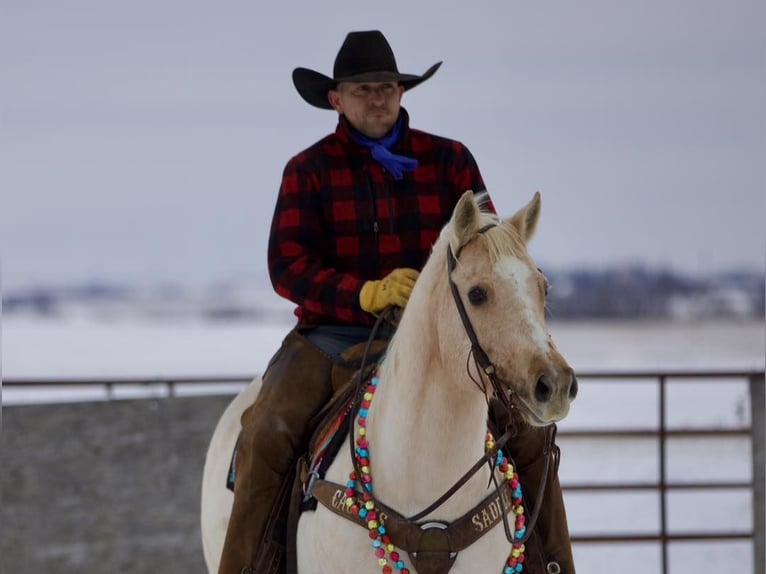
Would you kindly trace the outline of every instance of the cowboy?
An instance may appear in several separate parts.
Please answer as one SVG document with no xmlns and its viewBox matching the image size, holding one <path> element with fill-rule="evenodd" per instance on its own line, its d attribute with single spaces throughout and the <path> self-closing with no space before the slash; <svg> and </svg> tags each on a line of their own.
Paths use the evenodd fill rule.
<svg viewBox="0 0 766 574">
<path fill-rule="evenodd" d="M 292 486 L 292 474 L 297 458 L 306 449 L 311 421 L 332 396 L 331 372 L 348 348 L 368 341 L 377 316 L 391 306 L 404 308 L 418 274 L 464 190 L 484 190 L 484 183 L 472 154 L 461 143 L 410 128 L 408 112 L 400 106 L 403 93 L 430 78 L 442 63 L 438 62 L 421 75 L 399 73 L 392 48 L 380 31 L 349 32 L 337 55 L 332 77 L 301 67 L 293 71 L 293 83 L 304 100 L 315 107 L 338 112 L 336 131 L 290 159 L 285 168 L 273 217 L 268 252 L 269 273 L 276 293 L 296 303 L 297 323 L 267 366 L 258 398 L 243 414 L 235 459 L 234 501 L 218 574 L 272 573 L 284 571 L 285 528 L 281 510 Z M 550 497 L 559 504 L 553 523 L 544 525 L 546 536 L 559 540 L 545 557 L 560 562 L 564 573 L 574 572 L 560 489 L 554 475 L 547 488 L 555 491 Z M 533 439 L 527 465 L 541 471 L 542 433 L 529 432 Z M 390 327 L 377 334 L 384 343 L 392 334 Z"/>
</svg>

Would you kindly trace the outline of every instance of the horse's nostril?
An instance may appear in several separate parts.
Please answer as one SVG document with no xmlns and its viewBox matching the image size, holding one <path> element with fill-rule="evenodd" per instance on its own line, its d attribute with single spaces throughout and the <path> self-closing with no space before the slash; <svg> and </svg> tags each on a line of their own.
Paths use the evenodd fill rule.
<svg viewBox="0 0 766 574">
<path fill-rule="evenodd" d="M 552 394 L 553 389 L 551 383 L 548 381 L 547 377 L 543 375 L 538 380 L 535 389 L 535 396 L 538 401 L 543 402 L 548 402 Z"/>
<path fill-rule="evenodd" d="M 578 393 L 579 389 L 579 384 L 577 378 L 573 376 L 569 391 L 569 396 L 571 400 L 575 399 Z"/>
</svg>

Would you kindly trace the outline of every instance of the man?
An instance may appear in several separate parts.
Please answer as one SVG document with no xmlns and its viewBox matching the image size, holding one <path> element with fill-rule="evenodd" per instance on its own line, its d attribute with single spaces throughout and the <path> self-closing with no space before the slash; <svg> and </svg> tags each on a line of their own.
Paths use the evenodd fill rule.
<svg viewBox="0 0 766 574">
<path fill-rule="evenodd" d="M 388 42 L 378 30 L 348 34 L 336 58 L 332 78 L 305 68 L 294 69 L 293 82 L 300 95 L 314 107 L 335 110 L 340 118 L 335 131 L 291 159 L 285 168 L 273 218 L 268 253 L 269 272 L 276 292 L 296 303 L 298 323 L 267 367 L 258 399 L 243 415 L 235 462 L 235 496 L 219 574 L 276 573 L 283 569 L 284 537 L 277 514 L 288 491 L 291 471 L 307 443 L 310 421 L 332 396 L 330 372 L 344 350 L 368 339 L 377 315 L 390 306 L 405 307 L 416 278 L 460 196 L 466 189 L 484 190 L 484 184 L 474 158 L 463 144 L 410 128 L 408 113 L 400 106 L 403 93 L 431 77 L 442 63 L 436 63 L 421 76 L 400 73 Z M 543 447 L 539 442 L 528 459 L 537 466 Z M 566 550 L 570 552 L 565 516 L 563 526 Z"/>
</svg>

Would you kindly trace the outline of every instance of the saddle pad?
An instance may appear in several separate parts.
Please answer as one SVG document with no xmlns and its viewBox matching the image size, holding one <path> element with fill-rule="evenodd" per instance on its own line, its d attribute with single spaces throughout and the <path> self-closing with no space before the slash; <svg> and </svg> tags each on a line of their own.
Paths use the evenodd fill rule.
<svg viewBox="0 0 766 574">
<path fill-rule="evenodd" d="M 308 465 L 308 474 L 303 487 L 304 496 L 303 501 L 305 505 L 311 498 L 310 493 L 316 478 L 323 478 L 327 469 L 334 459 L 343 443 L 347 437 L 349 425 L 351 419 L 350 415 L 356 402 L 356 394 L 348 389 L 343 400 L 336 403 L 336 407 L 342 407 L 328 413 L 327 418 L 319 426 L 312 439 L 310 449 L 307 455 Z"/>
</svg>

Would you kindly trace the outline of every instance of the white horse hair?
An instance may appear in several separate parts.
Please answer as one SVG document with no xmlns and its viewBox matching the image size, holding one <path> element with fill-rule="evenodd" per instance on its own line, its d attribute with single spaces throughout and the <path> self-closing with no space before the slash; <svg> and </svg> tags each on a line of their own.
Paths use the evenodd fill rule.
<svg viewBox="0 0 766 574">
<path fill-rule="evenodd" d="M 367 429 L 375 498 L 404 516 L 412 516 L 427 507 L 484 455 L 489 386 L 484 390 L 474 382 L 481 379 L 469 357 L 472 348 L 450 292 L 447 264 L 448 245 L 458 259 L 451 274 L 481 344 L 520 413 L 530 425 L 545 426 L 567 416 L 574 378 L 572 370 L 556 349 L 546 329 L 544 316 L 546 281 L 525 248 L 535 230 L 540 212 L 540 193 L 507 221 L 481 211 L 472 192 L 466 192 L 443 230 L 415 286 L 396 333 L 379 368 L 380 383 L 369 411 Z M 367 529 L 338 516 L 321 505 L 300 517 L 297 536 L 299 574 L 379 574 L 381 569 L 371 547 Z M 240 413 L 255 400 L 261 381 L 257 378 L 227 407 L 212 437 L 204 469 L 201 518 L 204 554 L 210 574 L 216 574 L 233 497 L 223 484 L 239 428 Z M 501 523 L 458 554 L 450 574 L 500 573 L 511 549 Z M 460 517 L 492 493 L 487 464 L 426 519 L 449 522 Z M 326 474 L 326 479 L 344 485 L 353 467 L 348 450 L 343 447 Z M 404 551 L 402 557 L 411 572 L 417 572 Z"/>
</svg>

